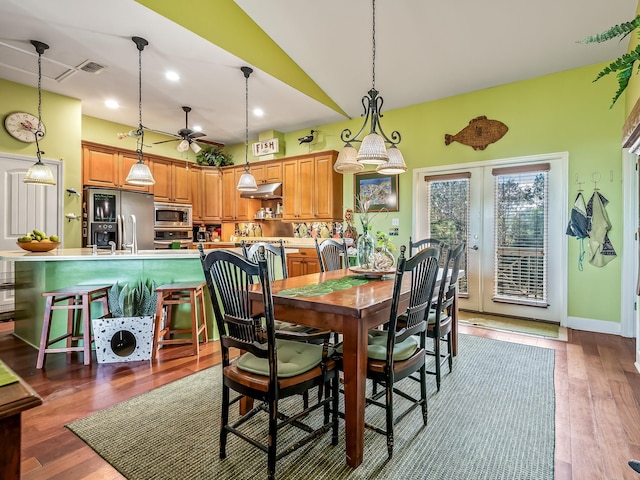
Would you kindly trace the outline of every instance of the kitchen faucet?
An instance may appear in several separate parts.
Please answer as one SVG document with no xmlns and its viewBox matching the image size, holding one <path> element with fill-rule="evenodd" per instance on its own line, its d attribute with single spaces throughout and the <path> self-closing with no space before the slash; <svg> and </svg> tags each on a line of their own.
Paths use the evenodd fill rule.
<svg viewBox="0 0 640 480">
<path fill-rule="evenodd" d="M 126 225 L 125 227 L 126 222 L 122 221 L 123 227 L 122 229 L 123 233 L 123 240 L 122 247 L 126 249 L 126 248 L 130 248 L 132 254 L 138 254 L 137 234 L 137 230 L 136 219 L 135 215 L 131 214 L 129 217 L 132 225 L 132 238 L 131 243 L 126 243 Z"/>
<path fill-rule="evenodd" d="M 108 244 L 110 247 L 110 251 L 111 255 L 113 255 L 115 254 L 116 246 L 115 242 L 111 241 L 109 241 Z"/>
</svg>

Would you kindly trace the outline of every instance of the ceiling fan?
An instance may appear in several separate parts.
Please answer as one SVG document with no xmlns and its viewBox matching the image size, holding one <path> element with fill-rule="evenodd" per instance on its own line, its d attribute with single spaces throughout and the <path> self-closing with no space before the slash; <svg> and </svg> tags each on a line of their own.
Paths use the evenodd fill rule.
<svg viewBox="0 0 640 480">
<path fill-rule="evenodd" d="M 206 135 L 205 133 L 191 129 L 188 125 L 188 115 L 192 108 L 187 106 L 182 106 L 182 109 L 185 113 L 185 127 L 179 130 L 176 135 L 172 134 L 177 140 L 181 140 L 176 148 L 179 152 L 183 152 L 191 148 L 196 154 L 202 149 L 195 140 Z M 166 140 L 158 142 L 154 142 L 154 144 L 159 144 L 174 141 L 176 140 Z"/>
</svg>

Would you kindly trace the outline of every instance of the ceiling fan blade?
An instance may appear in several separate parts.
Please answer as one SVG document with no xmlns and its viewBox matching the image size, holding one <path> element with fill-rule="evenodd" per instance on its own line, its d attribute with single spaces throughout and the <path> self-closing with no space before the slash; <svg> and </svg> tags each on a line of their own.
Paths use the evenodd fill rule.
<svg viewBox="0 0 640 480">
<path fill-rule="evenodd" d="M 208 140 L 202 139 L 198 139 L 198 143 L 204 144 L 221 147 L 224 147 L 225 145 L 224 143 Z"/>
<path fill-rule="evenodd" d="M 178 138 L 174 138 L 176 139 L 165 140 L 157 142 L 153 142 L 152 144 L 154 145 L 159 144 L 170 142 L 176 141 L 180 139 Z"/>
<path fill-rule="evenodd" d="M 188 134 L 188 137 L 192 139 L 198 138 L 206 136 L 206 134 L 202 132 L 198 131 L 193 131 L 192 133 Z"/>
</svg>

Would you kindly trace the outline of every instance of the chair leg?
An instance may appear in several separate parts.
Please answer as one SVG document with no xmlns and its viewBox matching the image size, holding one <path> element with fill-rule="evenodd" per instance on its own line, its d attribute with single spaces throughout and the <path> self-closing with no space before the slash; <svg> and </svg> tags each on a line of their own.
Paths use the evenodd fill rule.
<svg viewBox="0 0 640 480">
<path fill-rule="evenodd" d="M 436 377 L 437 391 L 441 390 L 440 389 L 441 377 L 441 349 L 439 333 L 434 336 L 434 342 L 435 364 Z"/>
<path fill-rule="evenodd" d="M 222 390 L 222 405 L 221 416 L 220 439 L 220 447 L 219 455 L 220 459 L 226 458 L 226 447 L 228 435 L 229 431 L 225 428 L 228 424 L 229 408 L 230 391 L 229 387 L 223 385 Z"/>
<path fill-rule="evenodd" d="M 276 458 L 277 432 L 277 400 L 273 399 L 269 399 L 269 423 L 268 446 L 268 480 L 275 480 Z"/>
<path fill-rule="evenodd" d="M 47 296 L 42 331 L 40 341 L 40 345 L 38 353 L 36 368 L 38 369 L 42 369 L 45 359 L 45 351 L 48 345 L 48 340 L 50 335 L 52 314 L 53 296 Z"/>
<path fill-rule="evenodd" d="M 387 378 L 386 387 L 386 431 L 387 441 L 388 457 L 391 458 L 393 454 L 394 438 L 393 425 L 394 421 L 393 412 L 393 378 Z"/>
<path fill-rule="evenodd" d="M 82 309 L 82 318 L 83 340 L 83 347 L 84 365 L 90 365 L 91 361 L 91 322 L 90 317 L 91 299 L 88 294 L 82 296 L 81 304 L 83 308 Z"/>
<path fill-rule="evenodd" d="M 309 395 L 308 391 L 306 391 L 302 393 L 303 399 L 303 408 L 306 410 L 309 406 Z"/>
<path fill-rule="evenodd" d="M 451 374 L 453 365 L 452 342 L 452 332 L 447 333 L 447 345 L 448 357 L 449 371 Z"/>
<path fill-rule="evenodd" d="M 337 371 L 335 376 L 332 380 L 332 394 L 333 398 L 332 405 L 332 419 L 333 423 L 332 430 L 332 445 L 334 446 L 338 444 L 338 419 L 339 381 L 339 377 Z"/>
<path fill-rule="evenodd" d="M 423 424 L 426 426 L 428 422 L 428 405 L 427 401 L 426 380 L 426 363 L 423 364 L 419 371 L 420 381 L 420 389 L 422 405 Z"/>
</svg>

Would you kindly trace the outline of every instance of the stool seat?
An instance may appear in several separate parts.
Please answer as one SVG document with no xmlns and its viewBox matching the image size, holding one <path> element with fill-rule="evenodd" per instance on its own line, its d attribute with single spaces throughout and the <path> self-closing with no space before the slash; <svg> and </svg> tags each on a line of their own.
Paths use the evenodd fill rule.
<svg viewBox="0 0 640 480">
<path fill-rule="evenodd" d="M 193 345 L 192 354 L 199 357 L 199 337 L 202 333 L 203 344 L 208 342 L 206 315 L 204 300 L 204 289 L 207 283 L 198 281 L 178 282 L 164 284 L 156 288 L 157 300 L 154 334 L 154 342 L 152 352 L 152 360 L 156 360 L 160 345 L 182 345 L 189 344 Z M 172 311 L 173 305 L 190 304 L 191 310 L 191 323 L 190 328 L 174 328 L 173 324 Z M 190 333 L 190 338 L 174 338 L 174 334 L 185 334 Z"/>
<path fill-rule="evenodd" d="M 92 302 L 101 302 L 104 316 L 109 314 L 107 295 L 111 285 L 102 284 L 100 285 L 80 285 L 70 286 L 42 293 L 41 295 L 46 298 L 46 303 L 36 367 L 40 370 L 44 365 L 47 353 L 79 351 L 83 352 L 84 365 L 89 365 L 91 361 L 91 344 L 93 338 L 91 334 L 91 316 L 90 307 Z M 55 338 L 50 338 L 54 310 L 68 310 L 66 333 Z M 49 347 L 52 345 L 66 339 L 65 347 Z M 81 323 L 74 314 L 78 311 L 81 313 Z M 82 347 L 77 344 L 78 340 L 84 341 Z M 80 324 L 82 332 L 80 333 Z"/>
</svg>

